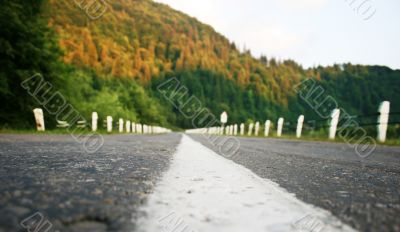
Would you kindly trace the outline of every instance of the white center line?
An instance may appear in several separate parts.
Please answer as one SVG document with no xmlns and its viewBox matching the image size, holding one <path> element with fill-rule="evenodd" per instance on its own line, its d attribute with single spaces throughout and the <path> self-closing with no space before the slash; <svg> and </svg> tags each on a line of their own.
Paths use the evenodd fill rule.
<svg viewBox="0 0 400 232">
<path fill-rule="evenodd" d="M 272 181 L 260 178 L 249 170 L 231 161 L 220 156 L 199 143 L 184 135 L 169 169 L 156 187 L 153 194 L 149 196 L 148 202 L 141 210 L 147 215 L 138 220 L 138 231 L 143 232 L 203 232 L 224 231 L 228 232 L 291 231 L 308 231 L 312 232 L 333 231 L 354 231 L 352 228 L 342 223 L 329 212 L 305 203 L 299 200 Z"/>
</svg>

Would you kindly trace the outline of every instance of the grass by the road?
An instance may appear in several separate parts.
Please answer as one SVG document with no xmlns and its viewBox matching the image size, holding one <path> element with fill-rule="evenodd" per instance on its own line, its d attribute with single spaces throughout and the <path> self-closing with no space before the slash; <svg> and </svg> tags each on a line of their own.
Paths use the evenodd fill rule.
<svg viewBox="0 0 400 232">
<path fill-rule="evenodd" d="M 294 140 L 301 141 L 315 141 L 326 142 L 341 143 L 345 143 L 349 142 L 350 144 L 354 144 L 358 143 L 358 139 L 354 139 L 350 141 L 347 141 L 339 136 L 337 136 L 335 140 L 330 140 L 327 135 L 321 134 L 314 134 L 312 135 L 308 134 L 304 135 L 300 138 L 296 138 L 295 134 L 285 134 L 278 138 L 274 132 L 267 138 L 282 139 Z M 39 132 L 33 129 L 29 130 L 0 129 L 0 134 L 27 134 L 50 135 L 62 135 L 71 134 L 71 132 L 65 129 L 55 129 L 47 130 L 43 132 Z M 374 138 L 376 143 L 379 145 L 400 146 L 400 138 L 396 139 L 391 138 L 387 139 L 385 143 L 380 143 Z M 100 129 L 96 133 L 105 135 L 120 134 L 117 130 L 112 131 L 114 132 L 109 133 L 105 130 Z M 93 133 L 92 131 L 85 129 L 81 129 L 83 130 L 78 130 L 73 133 L 76 134 L 88 134 L 88 135 Z M 259 136 L 240 136 L 238 137 L 251 138 L 266 138 L 261 132 Z M 123 133 L 127 134 L 126 132 Z"/>
<path fill-rule="evenodd" d="M 336 135 L 336 139 L 334 140 L 329 139 L 327 135 L 302 135 L 301 138 L 297 138 L 294 134 L 289 134 L 283 135 L 280 137 L 276 136 L 276 134 L 272 134 L 268 138 L 281 139 L 295 140 L 302 141 L 316 141 L 323 142 L 342 143 L 346 143 L 355 144 L 359 143 L 359 139 L 355 138 L 350 140 L 351 141 L 345 141 L 347 140 Z M 400 138 L 396 139 L 387 139 L 385 143 L 380 143 L 376 138 L 372 137 L 378 145 L 399 146 L 400 146 Z M 257 138 L 267 138 L 260 134 L 259 136 L 241 136 L 243 137 L 252 138 L 250 137 Z M 360 142 L 364 143 L 368 141 L 366 140 L 362 141 Z"/>
<path fill-rule="evenodd" d="M 67 135 L 72 133 L 73 134 L 86 134 L 88 135 L 93 134 L 93 132 L 90 130 L 85 129 L 72 131 L 72 132 L 66 129 L 55 129 L 47 130 L 43 132 L 39 132 L 35 130 L 23 130 L 5 129 L 0 129 L 0 134 L 29 134 L 48 135 Z M 107 135 L 108 134 L 121 134 L 117 131 L 119 130 L 114 130 L 114 131 L 110 133 L 105 130 L 99 130 L 95 132 L 95 133 Z"/>
</svg>

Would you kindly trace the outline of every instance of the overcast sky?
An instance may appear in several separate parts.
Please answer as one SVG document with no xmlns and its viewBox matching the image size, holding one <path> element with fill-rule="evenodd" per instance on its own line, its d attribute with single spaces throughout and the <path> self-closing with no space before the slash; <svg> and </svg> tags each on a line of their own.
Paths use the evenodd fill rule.
<svg viewBox="0 0 400 232">
<path fill-rule="evenodd" d="M 155 0 L 167 4 L 176 9 L 184 12 L 212 26 L 230 40 L 235 42 L 241 49 L 245 45 L 256 56 L 263 54 L 281 59 L 291 58 L 300 63 L 305 67 L 309 67 L 320 64 L 325 65 L 348 62 L 362 64 L 374 64 L 385 65 L 395 69 L 400 69 L 400 0 Z"/>
</svg>

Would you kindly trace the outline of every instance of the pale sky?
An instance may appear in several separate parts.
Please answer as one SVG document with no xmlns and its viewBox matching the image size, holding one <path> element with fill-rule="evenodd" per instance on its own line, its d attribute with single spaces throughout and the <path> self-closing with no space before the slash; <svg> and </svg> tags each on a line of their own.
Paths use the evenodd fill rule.
<svg viewBox="0 0 400 232">
<path fill-rule="evenodd" d="M 400 69 L 400 0 L 155 0 L 159 2 L 165 3 L 176 9 L 196 18 L 204 23 L 211 25 L 214 29 L 236 43 L 241 49 L 245 45 L 257 58 L 262 53 L 269 57 L 273 56 L 279 59 L 292 59 L 307 67 L 318 65 L 331 65 L 335 63 L 351 62 L 356 64 L 385 65 L 395 69 Z"/>
</svg>

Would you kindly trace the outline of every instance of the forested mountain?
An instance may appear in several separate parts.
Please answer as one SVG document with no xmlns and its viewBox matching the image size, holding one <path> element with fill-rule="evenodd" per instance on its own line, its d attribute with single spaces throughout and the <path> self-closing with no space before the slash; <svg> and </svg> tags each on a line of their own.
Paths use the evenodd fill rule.
<svg viewBox="0 0 400 232">
<path fill-rule="evenodd" d="M 91 20 L 74 1 L 50 0 L 40 7 L 41 12 L 31 16 L 36 18 L 30 23 L 48 21 L 48 28 L 40 29 L 42 31 L 50 29 L 54 32 L 42 35 L 45 41 L 57 40 L 57 44 L 47 41 L 63 50 L 58 59 L 43 56 L 43 62 L 49 62 L 58 68 L 52 68 L 49 78 L 78 110 L 88 117 L 93 109 L 103 116 L 108 114 L 148 123 L 161 124 L 165 126 L 191 127 L 190 120 L 187 120 L 155 90 L 158 84 L 171 77 L 176 77 L 188 88 L 191 94 L 199 98 L 205 106 L 218 116 L 224 109 L 230 114 L 230 122 L 244 122 L 248 120 L 257 120 L 264 121 L 268 118 L 275 121 L 280 115 L 294 121 L 300 113 L 312 118 L 317 117 L 311 108 L 295 94 L 294 86 L 306 78 L 313 78 L 351 114 L 366 114 L 375 112 L 381 100 L 390 100 L 394 111 L 399 111 L 400 92 L 395 89 L 400 85 L 400 71 L 378 66 L 366 66 L 347 64 L 305 69 L 292 60 L 277 60 L 270 56 L 254 57 L 250 51 L 239 51 L 236 45 L 210 27 L 183 13 L 176 11 L 165 5 L 148 0 L 120 0 L 110 1 L 105 14 L 99 19 Z M 28 112 L 34 103 L 22 106 L 28 97 L 15 87 L 17 82 L 11 68 L 20 65 L 13 56 L 2 56 L 10 51 L 1 45 L 2 54 L 1 63 L 7 63 L 11 69 L 1 72 L 1 99 L 18 98 L 19 108 L 12 104 L 7 107 L 8 115 L 16 115 L 22 112 Z M 24 18 L 26 13 L 22 9 L 40 4 L 36 1 L 21 1 L 7 2 L 3 4 L 14 9 L 15 17 L 11 17 L 3 8 L 1 12 L 1 25 Z M 1 28 L 2 44 L 10 43 L 15 53 L 23 53 L 17 45 L 12 44 L 15 35 L 3 36 L 7 29 Z M 17 123 L 16 118 L 10 119 L 2 111 L 0 123 L 11 127 Z M 46 74 L 45 69 L 40 67 L 30 70 L 26 67 L 30 72 L 40 72 Z M 30 43 L 30 38 L 21 38 L 21 43 Z M 8 27 L 12 29 L 15 25 L 11 23 Z M 38 28 L 35 24 L 28 26 Z"/>
</svg>

